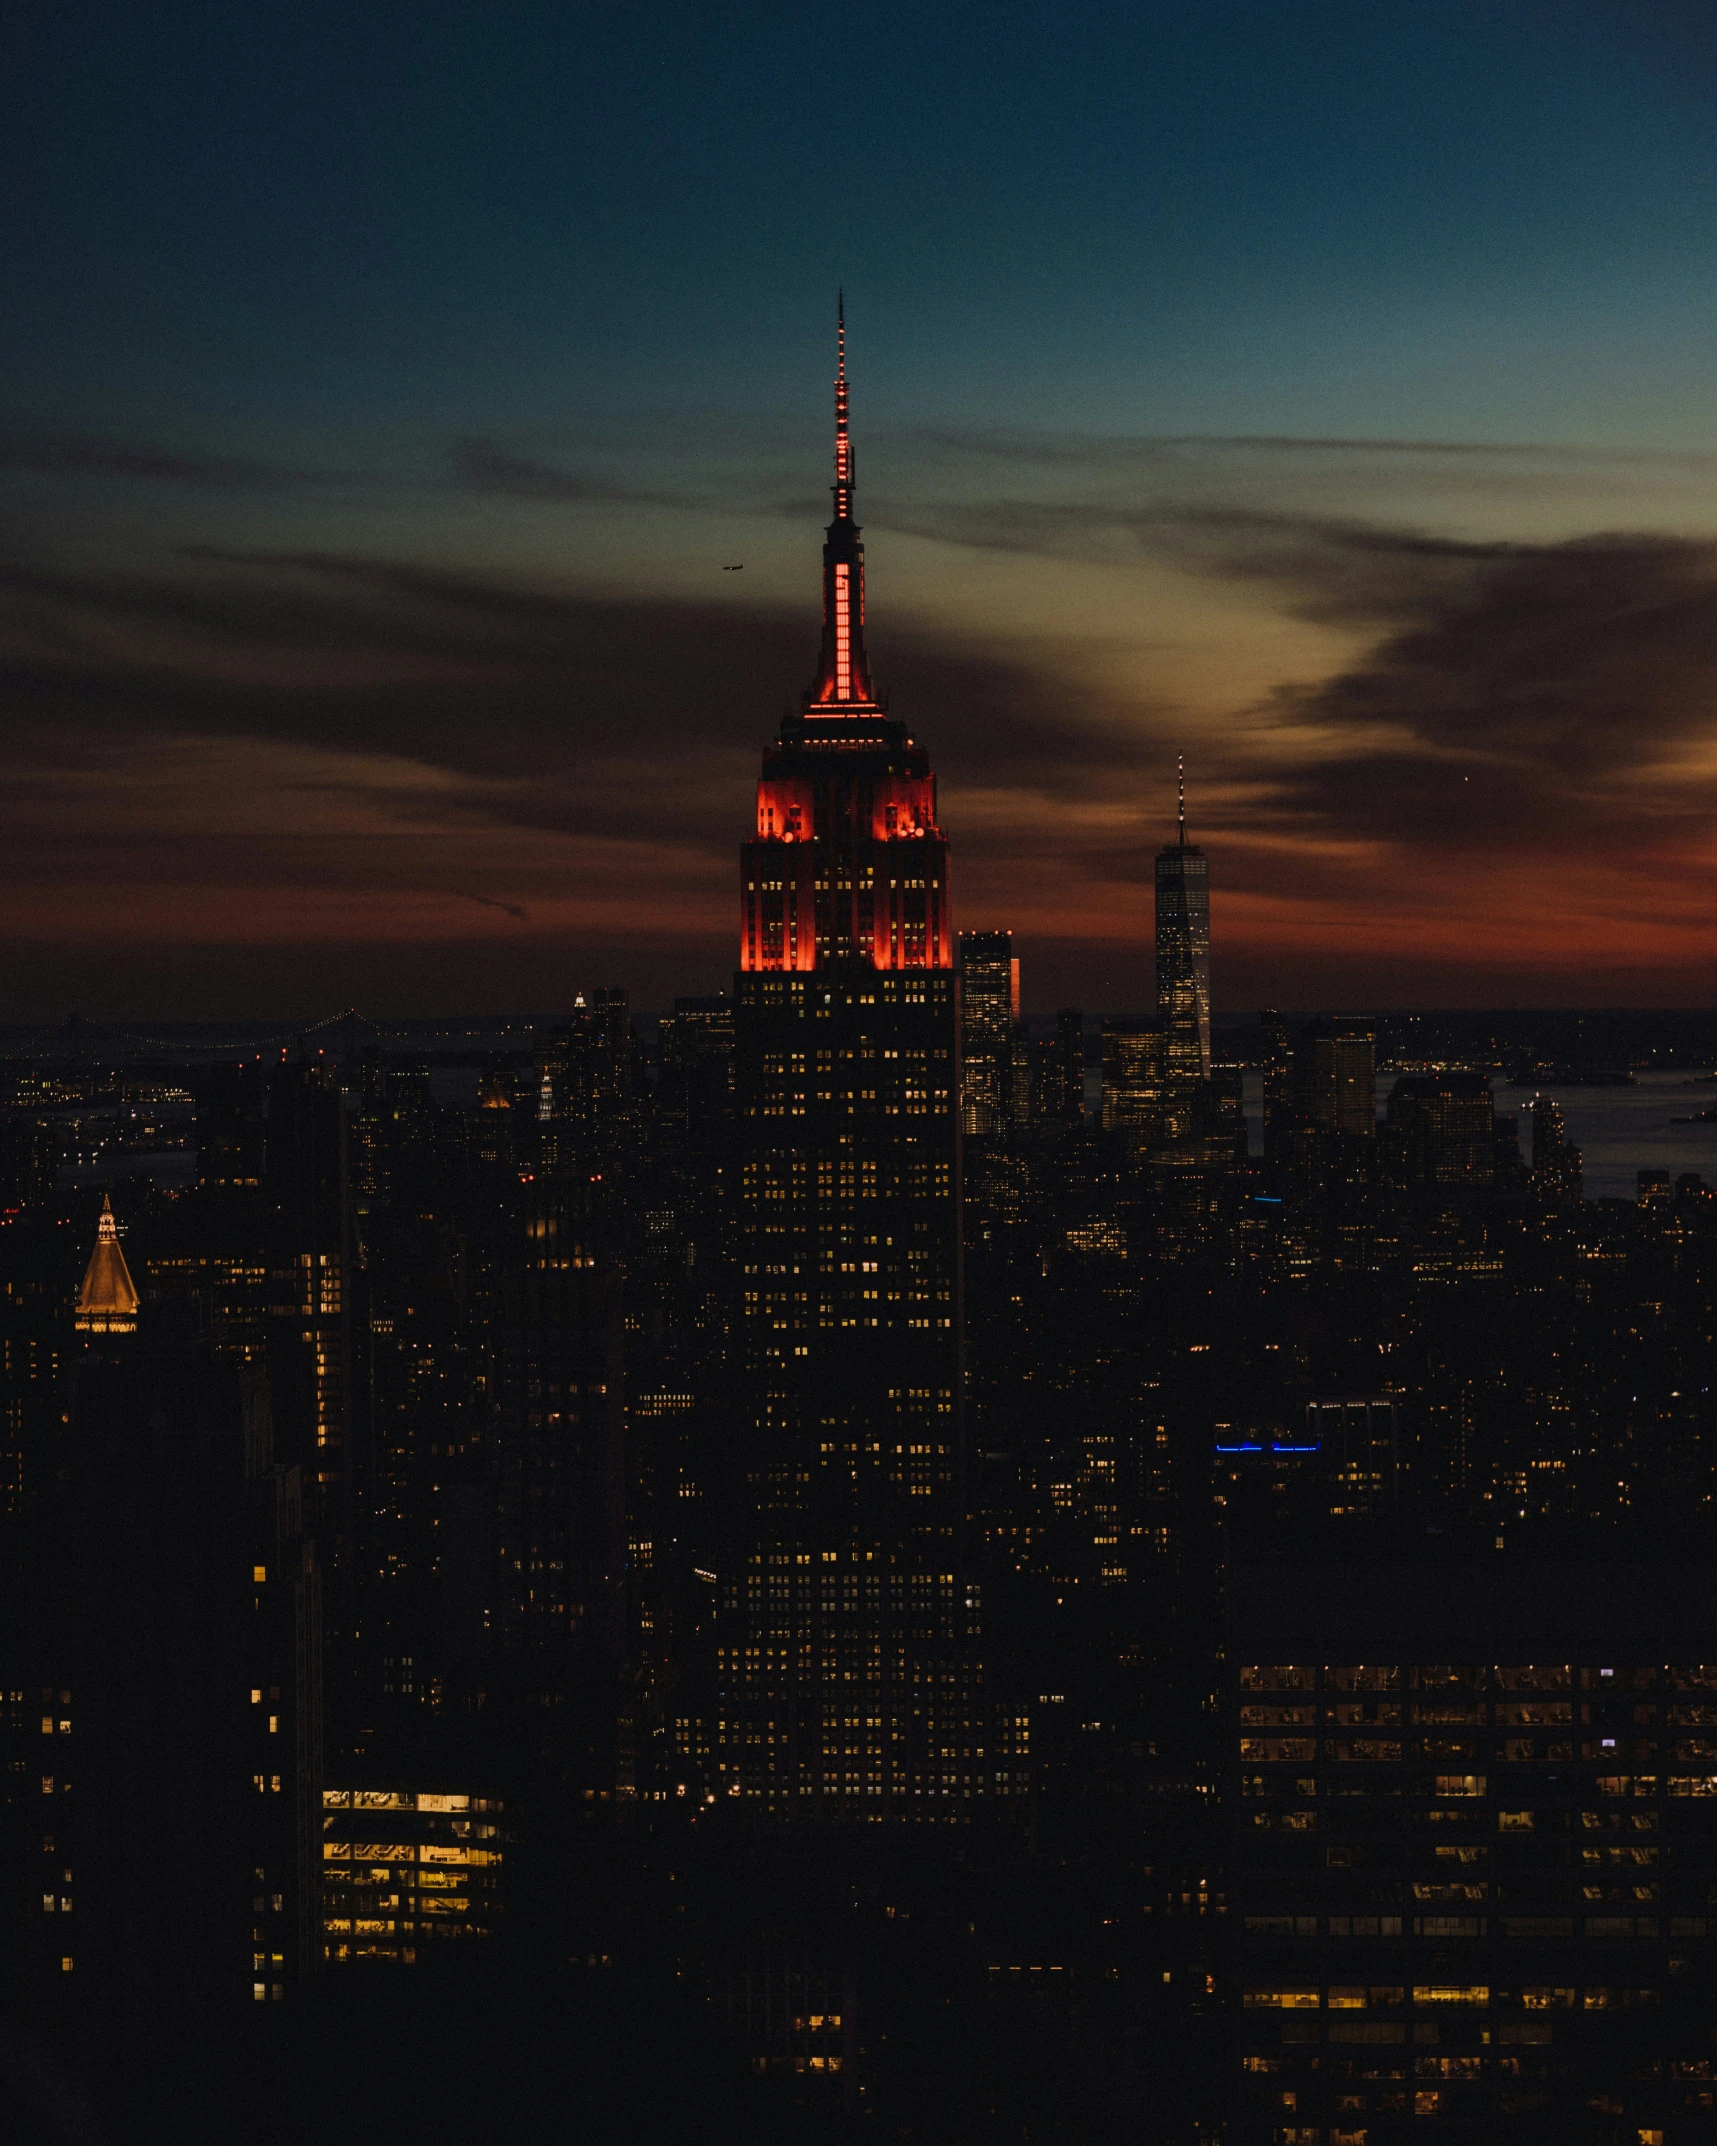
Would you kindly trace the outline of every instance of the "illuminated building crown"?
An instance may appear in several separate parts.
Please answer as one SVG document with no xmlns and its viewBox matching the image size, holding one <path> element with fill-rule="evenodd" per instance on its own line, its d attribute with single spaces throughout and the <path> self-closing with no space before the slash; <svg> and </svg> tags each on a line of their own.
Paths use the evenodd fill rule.
<svg viewBox="0 0 1717 2146">
<path fill-rule="evenodd" d="M 109 1198 L 104 1195 L 96 1242 L 83 1281 L 75 1323 L 81 1333 L 129 1333 L 135 1331 L 138 1296 L 124 1258 Z"/>
<path fill-rule="evenodd" d="M 823 635 L 818 673 L 799 710 L 784 718 L 777 745 L 765 755 L 753 836 L 742 852 L 741 968 L 749 970 L 798 972 L 851 965 L 880 970 L 946 969 L 954 966 L 947 846 L 937 820 L 936 784 L 925 749 L 885 709 L 872 686 L 865 643 L 864 553 L 856 520 L 843 304 L 838 309 L 834 507 L 823 550 Z"/>
</svg>

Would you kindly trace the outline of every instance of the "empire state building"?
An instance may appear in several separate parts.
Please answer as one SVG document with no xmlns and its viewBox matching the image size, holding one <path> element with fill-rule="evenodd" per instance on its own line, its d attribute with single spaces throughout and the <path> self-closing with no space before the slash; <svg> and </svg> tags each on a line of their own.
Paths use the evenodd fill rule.
<svg viewBox="0 0 1717 2146">
<path fill-rule="evenodd" d="M 875 692 L 865 645 L 865 556 L 857 521 L 843 317 L 838 330 L 833 505 L 823 550 L 823 635 L 816 677 L 764 757 L 753 836 L 742 846 L 740 971 L 736 981 L 735 1351 L 739 1383 L 716 1620 L 715 1786 L 778 1817 L 876 1821 L 968 1819 L 976 1801 L 1014 1788 L 1023 1722 L 989 1722 L 977 1652 L 977 1593 L 964 1572 L 957 1001 L 946 843 L 927 752 Z"/>
<path fill-rule="evenodd" d="M 843 317 L 839 324 L 835 411 L 834 513 L 823 549 L 823 637 L 817 676 L 766 760 L 758 792 L 756 836 L 743 850 L 742 972 L 792 975 L 853 965 L 864 971 L 952 975 L 948 846 L 937 824 L 935 780 L 925 751 L 887 711 L 873 690 L 865 641 L 865 561 L 859 526 L 854 518 L 855 470 L 850 431 Z"/>
</svg>

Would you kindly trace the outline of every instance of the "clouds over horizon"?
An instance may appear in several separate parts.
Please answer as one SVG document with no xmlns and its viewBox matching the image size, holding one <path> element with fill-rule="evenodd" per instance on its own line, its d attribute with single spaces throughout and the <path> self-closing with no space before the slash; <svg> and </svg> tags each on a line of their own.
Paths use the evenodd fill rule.
<svg viewBox="0 0 1717 2146">
<path fill-rule="evenodd" d="M 872 520 L 873 552 L 891 528 L 920 548 L 893 561 L 874 651 L 939 770 L 963 923 L 1007 922 L 1035 941 L 1144 949 L 1149 862 L 1175 750 L 1191 751 L 1198 829 L 1212 851 L 1219 972 L 1326 975 L 1333 955 L 1377 977 L 1472 973 L 1475 993 L 1602 970 L 1708 996 L 1717 872 L 1709 830 L 1717 795 L 1717 541 L 1677 534 L 1477 537 L 1279 501 L 1121 497 L 968 500 Z M 233 943 L 440 943 L 482 950 L 497 939 L 648 948 L 725 938 L 759 753 L 814 655 L 815 612 L 773 588 L 614 592 L 585 566 L 558 575 L 325 546 L 277 550 L 200 541 L 145 572 L 69 557 L 0 562 L 1 880 L 19 941 L 92 939 L 106 902 L 139 948 L 227 930 Z M 997 629 L 933 579 L 940 554 L 1039 558 L 1119 599 L 1111 647 L 1063 624 L 1056 594 Z M 602 514 L 618 497 L 606 480 L 472 439 L 449 466 L 455 480 L 493 497 Z M 1189 687 L 1175 590 L 1219 667 L 1221 618 L 1255 637 L 1268 686 L 1221 703 Z M 170 484 L 175 469 L 116 457 L 115 472 Z M 1314 644 L 1336 652 L 1318 675 L 1296 660 Z M 1272 643 L 1296 625 L 1328 640 Z"/>
</svg>

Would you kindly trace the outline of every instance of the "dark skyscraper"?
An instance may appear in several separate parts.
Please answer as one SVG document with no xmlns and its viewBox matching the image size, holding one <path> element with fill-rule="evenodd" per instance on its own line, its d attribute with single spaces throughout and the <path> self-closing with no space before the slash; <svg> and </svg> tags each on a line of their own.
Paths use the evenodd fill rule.
<svg viewBox="0 0 1717 2146">
<path fill-rule="evenodd" d="M 1265 1161 L 1272 1169 L 1279 1168 L 1288 1153 L 1293 1116 L 1292 1097 L 1292 1061 L 1286 1025 L 1278 1009 L 1265 1009 L 1259 1014 L 1263 1144 Z"/>
<path fill-rule="evenodd" d="M 1019 966 L 1009 932 L 963 932 L 958 939 L 961 998 L 961 1123 L 966 1135 L 989 1135 L 1004 1126 L 1009 1114 L 1013 1028 L 1019 1014 Z"/>
<path fill-rule="evenodd" d="M 720 1557 L 714 1738 L 715 1786 L 781 1816 L 879 1819 L 960 1819 L 1008 1771 L 1007 1740 L 983 1733 L 973 1594 L 960 1573 L 961 1432 L 958 1019 L 945 845 L 927 754 L 873 694 L 864 644 L 863 553 L 853 502 L 843 328 L 836 388 L 835 509 L 824 550 L 824 635 L 818 677 L 764 761 L 754 838 L 743 847 L 743 943 L 735 1004 L 737 1439 L 726 1544 Z"/>
<path fill-rule="evenodd" d="M 1490 1185 L 1496 1168 L 1494 1100 L 1488 1078 L 1481 1073 L 1446 1071 L 1430 1074 L 1404 1076 L 1396 1081 L 1386 1107 L 1387 1122 L 1397 1150 L 1397 1163 L 1406 1183 L 1444 1186 Z"/>
<path fill-rule="evenodd" d="M 1357 1137 L 1376 1136 L 1375 1065 L 1375 1035 L 1373 1022 L 1363 1017 L 1337 1016 L 1322 1018 L 1310 1024 L 1294 1052 L 1294 1098 L 1301 1122 Z"/>
<path fill-rule="evenodd" d="M 1040 1045 L 1039 1086 L 1041 1093 L 1041 1113 L 1045 1122 L 1061 1128 L 1076 1127 L 1083 1123 L 1085 1066 L 1083 1013 L 1078 1008 L 1063 1008 L 1057 1011 L 1055 1034 Z"/>
<path fill-rule="evenodd" d="M 502 1260 L 487 1383 L 492 1400 L 502 1560 L 493 1640 L 534 1708 L 551 1712 L 570 1743 L 567 1755 L 581 1789 L 612 1776 L 611 1734 L 623 1564 L 621 1409 L 622 1332 L 617 1273 L 595 1246 L 586 1188 L 546 1178 L 532 1186 Z"/>
<path fill-rule="evenodd" d="M 1136 1158 L 1160 1144 L 1163 1129 L 1165 1088 L 1163 1034 L 1158 1026 L 1140 1020 L 1105 1020 L 1102 1029 L 1101 1121 L 1104 1132 L 1120 1136 L 1128 1152 Z"/>
<path fill-rule="evenodd" d="M 1179 1091 L 1210 1075 L 1210 1015 L 1208 864 L 1203 850 L 1187 843 L 1184 780 L 1180 781 L 1177 840 L 1158 852 L 1155 864 L 1156 975 L 1158 1018 L 1164 1032 L 1168 1080 Z"/>
<path fill-rule="evenodd" d="M 1535 1095 L 1529 1107 L 1531 1119 L 1531 1183 L 1542 1199 L 1551 1206 L 1579 1206 L 1582 1195 L 1582 1170 L 1580 1149 L 1568 1140 L 1560 1106 L 1549 1096 Z"/>
<path fill-rule="evenodd" d="M 117 2136 L 163 2135 L 232 2089 L 232 2070 L 257 2061 L 274 2007 L 295 2003 L 315 1965 L 320 1753 L 320 1576 L 301 1523 L 300 1470 L 275 1467 L 262 1369 L 215 1355 L 181 1305 L 147 1307 L 155 1321 L 139 1333 L 136 1298 L 107 1208 L 77 1315 L 85 1339 L 71 1384 L 64 1468 L 39 1516 L 26 1690 L 40 1704 L 27 1837 L 37 1868 L 24 1969 L 31 2021 Z"/>
<path fill-rule="evenodd" d="M 341 1092 L 331 1068 L 302 1057 L 275 1069 L 269 1082 L 264 1194 L 270 1210 L 270 1379 L 277 1444 L 284 1462 L 303 1469 L 305 1495 L 317 1530 L 340 1571 L 342 1598 L 351 1585 L 357 1498 L 351 1431 L 351 1347 L 352 1211 L 348 1178 L 346 1124 Z"/>
</svg>

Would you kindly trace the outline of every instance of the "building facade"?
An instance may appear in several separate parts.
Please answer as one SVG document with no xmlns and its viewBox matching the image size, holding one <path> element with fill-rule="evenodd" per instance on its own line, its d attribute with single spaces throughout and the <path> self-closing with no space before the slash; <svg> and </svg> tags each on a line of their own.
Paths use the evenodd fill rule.
<svg viewBox="0 0 1717 2146">
<path fill-rule="evenodd" d="M 66 1471 L 38 1541 L 24 1696 L 33 1701 L 31 1848 L 41 1852 L 21 1958 L 31 2020 L 101 2114 L 123 2131 L 188 2093 L 217 2089 L 220 2063 L 242 2061 L 293 2007 L 319 1964 L 315 1816 L 321 1761 L 321 1580 L 303 1522 L 299 1469 L 274 1466 L 266 1391 L 257 1371 L 217 1357 L 167 1309 L 165 1333 L 109 1327 L 88 1339 L 73 1373 Z M 118 1241 L 103 1233 L 83 1296 L 85 1311 L 111 1307 L 128 1293 Z"/>
<path fill-rule="evenodd" d="M 1394 1140 L 1396 1166 L 1407 1184 L 1443 1187 L 1487 1187 L 1494 1181 L 1496 1161 L 1496 1121 L 1493 1095 L 1488 1077 L 1480 1072 L 1444 1072 L 1403 1076 L 1396 1081 L 1386 1105 L 1386 1121 Z"/>
<path fill-rule="evenodd" d="M 1387 2146 L 1396 2139 L 1623 2139 L 1664 2145 L 1709 2135 L 1713 2069 L 1699 1989 L 1711 1975 L 1717 1841 L 1717 1629 L 1709 1568 L 1474 1554 L 1390 1534 L 1365 1554 L 1241 1559 L 1231 1572 L 1228 1692 L 1236 1969 L 1233 2138 L 1243 2146 Z"/>
<path fill-rule="evenodd" d="M 962 1132 L 968 1136 L 994 1135 L 1004 1127 L 1010 1114 L 1014 1026 L 1019 1017 L 1019 965 L 1009 932 L 963 932 L 958 939 L 960 986 L 960 1104 Z"/>
<path fill-rule="evenodd" d="M 735 1327 L 738 1380 L 718 1571 L 713 1749 L 715 1786 L 781 1817 L 887 1820 L 965 1818 L 1013 1769 L 988 1730 L 977 1647 L 978 1598 L 963 1574 L 959 1001 L 948 891 L 948 846 L 937 822 L 935 781 L 925 751 L 873 693 L 864 641 L 864 559 L 854 505 L 843 327 L 836 387 L 835 509 L 824 550 L 824 634 L 818 676 L 765 759 L 754 838 L 743 847 L 741 964 L 735 994 Z"/>
<path fill-rule="evenodd" d="M 1168 1081 L 1165 1034 L 1160 1025 L 1135 1019 L 1118 1018 L 1103 1021 L 1101 1036 L 1102 1062 L 1101 1121 L 1103 1132 L 1116 1136 L 1131 1157 L 1138 1159 L 1163 1143 L 1168 1113 Z"/>
<path fill-rule="evenodd" d="M 325 1787 L 320 1796 L 324 1951 L 327 1962 L 384 1961 L 410 1965 L 433 1960 L 450 1946 L 492 1937 L 500 1921 L 504 1842 L 501 1798 L 463 1788 L 426 1790 L 392 1784 L 376 1787 Z"/>
<path fill-rule="evenodd" d="M 1202 849 L 1187 842 L 1184 783 L 1180 786 L 1177 840 L 1158 852 L 1155 863 L 1155 934 L 1157 1011 L 1164 1037 L 1168 1077 L 1174 1089 L 1190 1091 L 1211 1070 L 1208 861 Z"/>
<path fill-rule="evenodd" d="M 622 1311 L 618 1265 L 599 1244 L 587 1188 L 544 1177 L 527 1188 L 499 1265 L 486 1378 L 499 1551 L 487 1643 L 530 1708 L 555 1722 L 569 1776 L 580 1790 L 611 1782 L 625 1581 Z"/>
<path fill-rule="evenodd" d="M 1356 1016 L 1325 1016 L 1310 1022 L 1295 1048 L 1293 1078 L 1296 1113 L 1301 1123 L 1354 1137 L 1376 1137 L 1375 1028 L 1367 1018 Z"/>
</svg>

